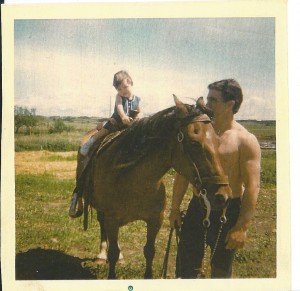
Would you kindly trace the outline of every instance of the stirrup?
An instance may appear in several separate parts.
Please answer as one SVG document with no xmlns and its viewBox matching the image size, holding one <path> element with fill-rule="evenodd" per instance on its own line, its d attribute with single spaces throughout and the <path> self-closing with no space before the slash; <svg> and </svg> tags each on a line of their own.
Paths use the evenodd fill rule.
<svg viewBox="0 0 300 291">
<path fill-rule="evenodd" d="M 69 211 L 69 216 L 73 218 L 76 218 L 82 215 L 83 213 L 83 206 L 81 197 L 79 197 L 78 193 L 74 192 L 73 195 L 71 205 Z M 76 210 L 77 202 L 78 204 L 78 210 Z M 77 199 L 80 198 L 79 200 Z"/>
</svg>

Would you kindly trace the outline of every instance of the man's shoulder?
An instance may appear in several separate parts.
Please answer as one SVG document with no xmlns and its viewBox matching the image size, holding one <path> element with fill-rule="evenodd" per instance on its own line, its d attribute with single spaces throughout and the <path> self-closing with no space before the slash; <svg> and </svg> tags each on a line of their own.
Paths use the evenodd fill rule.
<svg viewBox="0 0 300 291">
<path fill-rule="evenodd" d="M 240 141 L 241 145 L 257 147 L 259 144 L 257 139 L 255 135 L 248 131 L 244 126 L 237 122 L 236 123 L 234 129 L 236 133 L 237 137 Z"/>
<path fill-rule="evenodd" d="M 233 127 L 237 134 L 241 136 L 241 137 L 250 138 L 255 138 L 256 140 L 256 137 L 250 132 L 241 124 L 236 121 L 234 127 Z"/>
</svg>

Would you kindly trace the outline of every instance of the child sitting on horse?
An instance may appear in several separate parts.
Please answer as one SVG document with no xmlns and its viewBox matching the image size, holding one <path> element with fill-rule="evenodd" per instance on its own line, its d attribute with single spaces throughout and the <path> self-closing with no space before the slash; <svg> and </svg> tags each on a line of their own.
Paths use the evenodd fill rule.
<svg viewBox="0 0 300 291">
<path fill-rule="evenodd" d="M 93 135 L 80 147 L 79 152 L 76 175 L 76 187 L 73 192 L 72 204 L 69 213 L 71 217 L 76 217 L 76 209 L 77 199 L 82 196 L 83 186 L 83 173 L 85 170 L 94 151 L 90 152 L 91 147 L 99 140 L 102 139 L 110 133 L 124 129 L 130 125 L 132 121 L 141 118 L 142 114 L 140 103 L 140 98 L 134 95 L 132 90 L 133 82 L 131 77 L 127 71 L 119 71 L 114 76 L 113 81 L 113 85 L 117 91 L 114 111 L 110 119 L 102 126 L 101 122 L 93 131 Z"/>
<path fill-rule="evenodd" d="M 99 130 L 99 128 L 101 125 L 97 127 L 98 132 L 95 134 L 81 147 L 80 152 L 83 156 L 87 155 L 91 146 L 95 143 L 95 141 L 106 136 L 111 132 L 118 130 L 125 129 L 133 120 L 133 116 L 132 112 L 137 112 L 135 119 L 139 119 L 141 116 L 140 98 L 134 95 L 132 91 L 133 81 L 129 74 L 125 71 L 120 71 L 114 75 L 113 85 L 118 92 L 116 98 L 114 112 L 108 122 Z"/>
</svg>

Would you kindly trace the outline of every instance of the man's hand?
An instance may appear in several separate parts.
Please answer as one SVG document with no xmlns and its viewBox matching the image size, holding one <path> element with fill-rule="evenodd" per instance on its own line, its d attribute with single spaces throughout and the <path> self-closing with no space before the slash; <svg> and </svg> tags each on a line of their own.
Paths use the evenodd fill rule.
<svg viewBox="0 0 300 291">
<path fill-rule="evenodd" d="M 233 227 L 228 233 L 225 241 L 226 243 L 226 249 L 238 249 L 243 248 L 246 240 L 247 232 L 240 227 Z"/>
<path fill-rule="evenodd" d="M 169 217 L 170 225 L 170 227 L 174 229 L 176 227 L 182 226 L 181 225 L 181 214 L 179 209 L 174 210 L 172 209 Z"/>
</svg>

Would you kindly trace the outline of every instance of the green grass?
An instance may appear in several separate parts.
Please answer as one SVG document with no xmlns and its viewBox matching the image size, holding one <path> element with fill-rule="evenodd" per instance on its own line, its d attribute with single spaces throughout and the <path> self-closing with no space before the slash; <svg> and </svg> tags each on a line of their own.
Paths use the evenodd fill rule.
<svg viewBox="0 0 300 291">
<path fill-rule="evenodd" d="M 275 123 L 272 123 L 268 125 L 267 126 L 265 121 L 258 122 L 256 121 L 240 121 L 240 122 L 248 131 L 252 133 L 260 140 L 276 140 L 276 127 Z"/>
<path fill-rule="evenodd" d="M 81 138 L 83 134 L 76 132 L 69 133 L 63 132 L 65 133 L 57 134 L 35 135 L 28 136 L 24 135 L 17 135 L 15 139 L 15 151 L 19 152 L 20 151 L 35 151 L 39 150 L 58 151 L 72 151 L 77 150 Z"/>
<path fill-rule="evenodd" d="M 54 133 L 50 134 L 49 130 L 54 126 L 55 120 L 48 118 L 37 126 L 33 128 L 32 135 L 26 134 L 26 128 L 21 128 L 18 134 L 15 135 L 15 151 L 35 151 L 39 150 L 58 151 L 72 151 L 77 150 L 81 139 L 84 134 L 96 126 L 97 122 L 97 118 L 81 118 L 67 118 L 63 119 L 64 123 L 68 127 L 73 128 L 73 130 L 69 132 L 65 131 L 61 133 Z"/>
<path fill-rule="evenodd" d="M 77 154 L 72 154 L 74 155 L 64 157 L 64 156 L 57 155 L 42 157 L 41 160 L 44 161 L 48 162 L 61 161 L 76 161 L 77 159 Z"/>
<path fill-rule="evenodd" d="M 89 220 L 89 229 L 84 231 L 82 225 L 82 219 L 70 219 L 68 215 L 71 193 L 74 187 L 74 178 L 68 179 L 57 178 L 51 175 L 39 175 L 21 174 L 16 176 L 16 254 L 38 249 L 61 251 L 68 257 L 87 259 L 81 265 L 99 279 L 107 278 L 107 265 L 97 265 L 94 260 L 99 248 L 99 227 L 96 217 L 96 212 L 92 210 Z M 276 278 L 276 152 L 271 150 L 262 150 L 261 191 L 258 200 L 256 215 L 248 233 L 247 243 L 244 249 L 238 251 L 234 265 L 233 277 L 242 278 Z M 80 140 L 85 132 L 96 126 L 96 119 L 82 118 L 65 118 L 66 125 L 74 127 L 75 131 L 58 134 L 48 134 L 48 130 L 53 124 L 54 120 L 48 119 L 37 127 L 31 136 L 27 135 L 21 130 L 15 137 L 15 151 L 38 150 L 63 151 L 76 151 Z M 121 246 L 125 257 L 125 265 L 117 265 L 117 276 L 122 279 L 138 279 L 143 278 L 145 263 L 143 249 L 146 239 L 146 230 L 145 223 L 141 221 L 136 221 L 121 228 L 119 237 Z M 164 177 L 167 191 L 167 204 L 164 221 L 156 242 L 156 254 L 153 265 L 154 271 L 154 278 L 159 278 L 169 234 L 169 224 L 168 220 L 174 174 L 173 169 Z M 275 126 L 246 122 L 244 125 L 253 133 L 263 140 L 275 140 Z M 176 251 L 176 243 L 173 237 L 169 260 L 168 278 L 174 278 Z M 46 163 L 57 161 L 76 161 L 76 154 L 69 156 L 52 155 L 41 159 Z M 182 209 L 186 209 L 192 194 L 190 187 L 182 204 Z"/>
<path fill-rule="evenodd" d="M 34 151 L 38 150 L 61 151 L 72 151 L 77 150 L 80 140 L 84 134 L 95 127 L 98 121 L 98 118 L 78 117 L 67 117 L 62 119 L 66 127 L 74 129 L 69 132 L 56 133 L 50 134 L 48 130 L 54 127 L 55 119 L 44 117 L 43 122 L 40 122 L 37 126 L 32 129 L 32 135 L 27 135 L 27 128 L 21 128 L 18 134 L 15 135 L 15 151 Z M 276 129 L 275 125 L 265 125 L 264 122 L 244 121 L 239 122 L 244 126 L 260 140 L 276 140 Z"/>
<path fill-rule="evenodd" d="M 262 152 L 261 167 L 261 181 L 262 187 L 267 188 L 271 188 L 276 187 L 276 151 L 272 150 L 263 150 Z"/>
<path fill-rule="evenodd" d="M 91 214 L 89 220 L 89 227 L 87 231 L 83 230 L 82 219 L 72 219 L 68 217 L 68 211 L 71 195 L 74 185 L 74 179 L 58 179 L 51 175 L 16 175 L 16 254 L 39 248 L 60 251 L 72 257 L 88 258 L 82 265 L 98 279 L 105 279 L 107 274 L 107 265 L 97 265 L 93 260 L 98 253 L 99 245 L 99 229 L 95 210 Z M 271 278 L 276 277 L 276 185 L 271 183 L 276 175 L 275 155 L 267 151 L 263 151 L 262 171 L 266 173 L 262 180 L 262 187 L 258 202 L 256 216 L 250 228 L 246 245 L 244 249 L 238 251 L 234 266 L 234 277 L 241 278 Z M 143 255 L 143 247 L 146 241 L 146 230 L 145 223 L 141 221 L 136 221 L 121 228 L 119 238 L 125 258 L 125 264 L 117 266 L 118 279 L 142 279 L 146 261 Z M 162 228 L 159 233 L 156 244 L 156 254 L 153 265 L 154 271 L 154 278 L 159 278 L 161 270 L 169 233 L 169 224 L 168 220 L 174 174 L 173 169 L 164 177 L 167 190 L 167 206 L 165 212 L 165 217 Z M 173 237 L 169 261 L 168 278 L 174 278 L 176 250 L 176 243 Z M 192 194 L 190 188 L 182 204 L 182 209 L 186 209 Z M 57 155 L 53 159 L 60 159 Z"/>
</svg>

